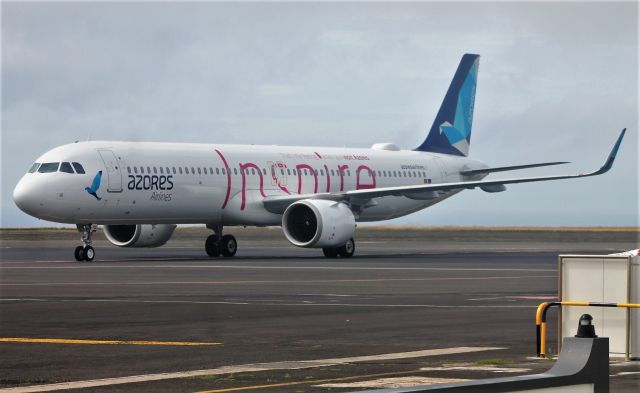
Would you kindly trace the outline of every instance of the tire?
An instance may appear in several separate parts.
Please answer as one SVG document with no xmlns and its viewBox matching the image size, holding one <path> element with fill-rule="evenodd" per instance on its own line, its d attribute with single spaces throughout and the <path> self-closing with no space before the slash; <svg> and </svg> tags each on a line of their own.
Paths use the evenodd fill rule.
<svg viewBox="0 0 640 393">
<path fill-rule="evenodd" d="M 355 251 L 355 243 L 353 239 L 354 238 L 352 238 L 348 240 L 346 244 L 338 248 L 337 251 L 340 256 L 344 258 L 349 258 L 353 256 Z"/>
<path fill-rule="evenodd" d="M 236 254 L 237 250 L 237 242 L 234 236 L 230 235 L 224 235 L 221 240 L 219 246 L 221 254 L 225 257 L 232 257 Z"/>
<path fill-rule="evenodd" d="M 213 257 L 218 257 L 220 254 L 220 249 L 218 243 L 218 237 L 215 235 L 212 235 L 208 236 L 205 242 L 205 250 L 208 256 Z"/>
<path fill-rule="evenodd" d="M 338 249 L 333 247 L 329 247 L 327 248 L 323 248 L 323 253 L 326 258 L 337 258 L 338 254 Z"/>
<path fill-rule="evenodd" d="M 79 246 L 75 248 L 74 252 L 74 256 L 76 260 L 76 261 L 80 262 L 84 261 L 84 250 L 82 246 Z"/>
<path fill-rule="evenodd" d="M 95 255 L 95 251 L 93 247 L 91 246 L 86 246 L 85 248 L 84 246 L 83 252 L 84 260 L 89 262 L 94 260 Z"/>
</svg>

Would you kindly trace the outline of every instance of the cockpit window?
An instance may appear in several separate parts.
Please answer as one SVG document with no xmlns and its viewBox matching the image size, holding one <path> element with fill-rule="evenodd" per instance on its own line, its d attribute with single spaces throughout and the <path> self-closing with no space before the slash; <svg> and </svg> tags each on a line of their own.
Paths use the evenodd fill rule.
<svg viewBox="0 0 640 393">
<path fill-rule="evenodd" d="M 81 164 L 77 162 L 73 162 L 72 164 L 75 169 L 75 171 L 79 174 L 85 174 L 85 171 Z"/>
<path fill-rule="evenodd" d="M 72 167 L 70 163 L 68 162 L 62 162 L 59 171 L 60 169 L 60 172 L 70 173 L 73 174 L 74 172 Z"/>
<path fill-rule="evenodd" d="M 39 167 L 38 172 L 41 173 L 46 173 L 57 172 L 60 163 L 58 162 L 54 162 L 52 163 L 44 163 Z"/>
<path fill-rule="evenodd" d="M 32 173 L 36 172 L 38 168 L 40 165 L 40 163 L 36 163 L 38 162 L 34 163 L 30 169 L 29 169 L 28 173 Z"/>
</svg>

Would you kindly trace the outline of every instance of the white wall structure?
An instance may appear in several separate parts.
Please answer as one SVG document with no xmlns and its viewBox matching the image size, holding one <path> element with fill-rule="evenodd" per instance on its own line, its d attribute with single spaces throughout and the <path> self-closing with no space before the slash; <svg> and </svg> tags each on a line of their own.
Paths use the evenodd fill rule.
<svg viewBox="0 0 640 393">
<path fill-rule="evenodd" d="M 639 259 L 630 255 L 559 255 L 559 301 L 614 303 L 640 303 L 639 288 L 640 276 Z M 577 322 L 582 314 L 591 314 L 598 336 L 610 338 L 610 356 L 640 358 L 640 310 L 617 307 L 597 307 L 563 306 L 559 326 L 560 338 L 575 336 L 577 328 Z"/>
</svg>

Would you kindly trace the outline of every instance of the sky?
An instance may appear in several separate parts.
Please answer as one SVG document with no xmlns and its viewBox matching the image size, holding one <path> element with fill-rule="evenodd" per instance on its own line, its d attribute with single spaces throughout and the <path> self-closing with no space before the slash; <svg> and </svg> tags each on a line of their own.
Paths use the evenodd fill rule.
<svg viewBox="0 0 640 393">
<path fill-rule="evenodd" d="M 491 175 L 491 178 L 588 172 L 601 166 L 622 127 L 629 129 L 611 173 L 584 179 L 507 186 L 506 192 L 491 195 L 478 190 L 466 191 L 431 208 L 387 223 L 419 225 L 540 226 L 639 226 L 638 195 L 638 3 L 632 2 L 577 2 L 267 3 L 150 3 L 16 3 L 2 1 L 1 124 L 2 179 L 0 193 L 1 227 L 60 226 L 30 217 L 14 206 L 11 190 L 37 157 L 53 147 L 80 139 L 369 147 L 376 142 L 391 142 L 410 150 L 423 142 L 463 53 L 481 54 L 470 156 L 495 167 L 549 161 L 571 161 L 570 165 Z"/>
</svg>

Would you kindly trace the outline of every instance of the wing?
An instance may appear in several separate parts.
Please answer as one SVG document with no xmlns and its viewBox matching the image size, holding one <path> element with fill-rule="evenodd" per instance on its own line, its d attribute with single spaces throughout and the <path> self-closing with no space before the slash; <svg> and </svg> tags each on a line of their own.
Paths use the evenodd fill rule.
<svg viewBox="0 0 640 393">
<path fill-rule="evenodd" d="M 623 129 L 618 138 L 606 161 L 598 170 L 585 174 L 562 175 L 538 177 L 531 177 L 475 181 L 417 185 L 356 190 L 337 193 L 323 193 L 266 197 L 263 201 L 265 207 L 269 212 L 280 214 L 293 202 L 304 199 L 321 199 L 348 202 L 358 202 L 364 206 L 371 199 L 387 196 L 408 196 L 414 198 L 420 195 L 424 195 L 425 199 L 429 199 L 429 194 L 436 195 L 440 191 L 446 191 L 466 189 L 473 189 L 477 187 L 483 187 L 489 190 L 493 187 L 513 184 L 557 180 L 579 178 L 600 175 L 610 170 L 612 166 L 625 133 L 627 129 Z"/>
</svg>

